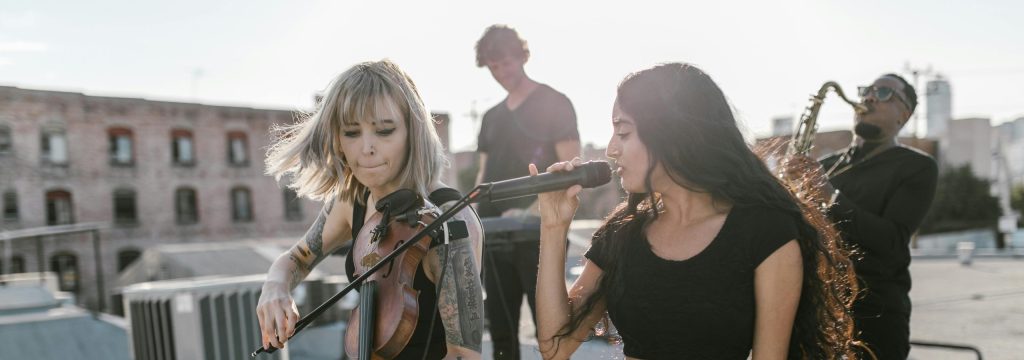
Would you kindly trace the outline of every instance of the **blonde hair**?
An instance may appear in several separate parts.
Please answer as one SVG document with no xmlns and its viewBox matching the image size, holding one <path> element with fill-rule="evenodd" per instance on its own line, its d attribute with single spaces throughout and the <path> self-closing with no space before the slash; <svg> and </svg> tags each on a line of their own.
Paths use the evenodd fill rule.
<svg viewBox="0 0 1024 360">
<path fill-rule="evenodd" d="M 362 120 L 375 118 L 376 106 L 382 101 L 385 106 L 392 102 L 404 117 L 408 135 L 405 159 L 397 178 L 399 187 L 414 190 L 426 199 L 431 185 L 438 182 L 448 162 L 431 117 L 410 77 L 390 60 L 359 63 L 347 70 L 332 81 L 323 97 L 318 101 L 314 112 L 302 115 L 296 123 L 272 127 L 273 140 L 265 158 L 266 172 L 278 181 L 287 176 L 288 187 L 294 189 L 299 196 L 319 201 L 328 201 L 340 196 L 341 200 L 363 202 L 361 195 L 368 189 L 354 177 L 348 166 L 339 139 L 343 125 L 358 124 Z"/>
</svg>

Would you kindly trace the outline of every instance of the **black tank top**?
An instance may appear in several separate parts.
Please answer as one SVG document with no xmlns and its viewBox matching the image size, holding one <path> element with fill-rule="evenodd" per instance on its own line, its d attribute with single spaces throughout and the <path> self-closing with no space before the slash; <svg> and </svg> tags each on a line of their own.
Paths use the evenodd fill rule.
<svg viewBox="0 0 1024 360">
<path fill-rule="evenodd" d="M 416 272 L 414 279 L 413 288 L 419 291 L 418 301 L 419 305 L 419 311 L 417 325 L 409 342 L 405 348 L 395 359 L 421 359 L 427 344 L 427 337 L 432 331 L 427 359 L 442 359 L 447 353 L 446 337 L 442 321 L 436 308 L 437 301 L 435 284 L 429 280 L 421 266 Z M 367 207 L 355 201 L 353 209 L 352 230 L 352 239 L 355 240 L 364 224 Z M 455 201 L 461 197 L 457 191 L 448 187 L 434 191 L 429 195 L 432 204 L 442 204 L 451 200 L 454 195 Z M 351 253 L 354 242 L 345 259 L 346 274 L 350 282 L 355 280 L 355 269 Z M 368 192 L 363 195 L 363 204 L 367 202 L 369 196 Z M 431 330 L 430 326 L 432 319 L 434 325 Z"/>
</svg>

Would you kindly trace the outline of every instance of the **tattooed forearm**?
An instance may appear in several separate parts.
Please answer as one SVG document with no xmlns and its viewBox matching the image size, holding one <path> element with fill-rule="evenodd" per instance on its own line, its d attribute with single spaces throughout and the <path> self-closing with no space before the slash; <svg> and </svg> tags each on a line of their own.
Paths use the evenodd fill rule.
<svg viewBox="0 0 1024 360">
<path fill-rule="evenodd" d="M 438 258 L 447 259 L 445 266 L 445 275 L 441 285 L 439 301 L 439 311 L 443 321 L 446 333 L 446 338 L 448 343 L 466 348 L 480 353 L 483 330 L 483 308 L 481 284 L 471 243 L 468 239 L 461 239 L 450 243 L 447 258 L 443 255 Z"/>
<path fill-rule="evenodd" d="M 293 288 L 305 278 L 320 261 L 324 259 L 323 238 L 323 233 L 327 218 L 333 207 L 334 201 L 330 201 L 323 209 L 308 231 L 304 234 L 303 242 L 297 244 L 290 249 L 288 253 L 288 257 L 294 265 L 289 272 L 290 284 Z"/>
<path fill-rule="evenodd" d="M 292 251 L 287 254 L 294 265 L 290 270 L 289 283 L 290 287 L 293 288 L 303 280 L 309 273 L 309 269 L 304 264 L 302 260 L 295 254 L 302 249 L 298 247 L 293 247 Z"/>
</svg>

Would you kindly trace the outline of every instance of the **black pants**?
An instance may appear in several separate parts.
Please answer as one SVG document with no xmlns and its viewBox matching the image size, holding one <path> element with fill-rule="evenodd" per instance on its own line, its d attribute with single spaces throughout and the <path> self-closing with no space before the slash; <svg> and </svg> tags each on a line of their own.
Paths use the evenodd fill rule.
<svg viewBox="0 0 1024 360">
<path fill-rule="evenodd" d="M 493 347 L 493 356 L 495 360 L 513 359 L 518 360 L 520 356 L 520 348 L 518 332 L 522 302 L 525 293 L 536 325 L 536 302 L 535 304 L 539 241 L 528 241 L 509 244 L 484 245 L 484 267 L 485 287 L 487 295 L 485 306 Z"/>
<path fill-rule="evenodd" d="M 857 329 L 860 333 L 860 340 L 866 343 L 879 360 L 887 360 L 894 359 L 903 360 L 907 359 L 910 350 L 909 339 L 909 332 L 910 312 L 906 310 L 887 309 L 881 306 L 855 306 L 855 322 Z"/>
</svg>

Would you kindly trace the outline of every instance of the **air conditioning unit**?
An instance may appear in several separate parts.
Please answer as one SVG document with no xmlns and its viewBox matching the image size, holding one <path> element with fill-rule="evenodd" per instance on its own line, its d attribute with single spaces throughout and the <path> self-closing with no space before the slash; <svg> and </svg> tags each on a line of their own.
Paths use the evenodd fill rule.
<svg viewBox="0 0 1024 360">
<path fill-rule="evenodd" d="M 202 360 L 248 359 L 250 352 L 261 345 L 256 308 L 265 275 L 205 278 L 162 281 L 136 284 L 123 289 L 123 302 L 127 320 L 130 326 L 131 349 L 135 360 L 193 359 Z M 288 359 L 288 349 L 283 349 L 271 354 L 263 354 L 260 359 Z"/>
</svg>

